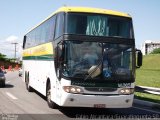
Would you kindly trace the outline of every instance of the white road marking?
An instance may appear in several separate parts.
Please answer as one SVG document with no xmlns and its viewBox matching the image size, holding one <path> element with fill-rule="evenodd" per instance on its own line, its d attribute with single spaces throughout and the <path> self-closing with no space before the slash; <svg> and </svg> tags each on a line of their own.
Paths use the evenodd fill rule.
<svg viewBox="0 0 160 120">
<path fill-rule="evenodd" d="M 8 92 L 6 92 L 7 95 L 14 100 L 19 99 L 15 97 L 15 96 Z"/>
<path fill-rule="evenodd" d="M 157 114 L 160 114 L 160 112 L 155 111 L 142 108 L 136 107 L 132 107 L 134 108 L 146 111 L 151 112 L 153 112 Z"/>
</svg>

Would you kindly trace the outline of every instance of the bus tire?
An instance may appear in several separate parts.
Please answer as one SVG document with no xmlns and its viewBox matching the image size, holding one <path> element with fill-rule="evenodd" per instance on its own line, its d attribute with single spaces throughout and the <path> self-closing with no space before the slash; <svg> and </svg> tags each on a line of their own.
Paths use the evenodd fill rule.
<svg viewBox="0 0 160 120">
<path fill-rule="evenodd" d="M 51 100 L 51 84 L 49 83 L 47 84 L 46 93 L 47 103 L 50 108 L 54 109 L 58 108 L 58 105 Z"/>
<path fill-rule="evenodd" d="M 33 92 L 33 88 L 29 85 L 29 74 L 25 74 L 25 78 L 26 88 L 28 91 L 29 92 Z"/>
</svg>

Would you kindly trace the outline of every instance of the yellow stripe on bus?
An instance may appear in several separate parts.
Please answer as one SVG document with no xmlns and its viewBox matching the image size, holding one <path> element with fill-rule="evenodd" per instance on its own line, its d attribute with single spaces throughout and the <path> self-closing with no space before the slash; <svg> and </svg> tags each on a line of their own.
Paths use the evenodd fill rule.
<svg viewBox="0 0 160 120">
<path fill-rule="evenodd" d="M 53 50 L 53 46 L 51 42 L 49 43 L 47 43 L 40 45 L 30 48 L 24 50 L 23 53 L 23 57 L 32 56 L 39 56 L 51 54 L 54 54 Z"/>
</svg>

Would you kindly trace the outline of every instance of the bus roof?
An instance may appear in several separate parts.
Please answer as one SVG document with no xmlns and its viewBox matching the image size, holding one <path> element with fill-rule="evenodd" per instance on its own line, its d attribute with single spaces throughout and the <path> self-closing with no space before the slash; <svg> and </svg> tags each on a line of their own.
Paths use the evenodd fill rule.
<svg viewBox="0 0 160 120">
<path fill-rule="evenodd" d="M 54 13 L 53 14 L 60 12 L 74 12 L 89 13 L 96 13 L 103 14 L 112 15 L 126 17 L 130 17 L 128 18 L 132 17 L 128 14 L 121 12 L 110 10 L 96 8 L 84 7 L 62 7 L 60 8 Z"/>
<path fill-rule="evenodd" d="M 28 33 L 33 30 L 33 29 L 37 27 L 44 22 L 54 15 L 60 12 L 67 12 L 65 13 L 70 12 L 85 13 L 95 13 L 102 14 L 113 15 L 118 16 L 131 18 L 131 16 L 129 14 L 121 12 L 110 10 L 96 8 L 84 7 L 62 7 L 60 8 L 56 11 L 54 12 L 48 17 L 43 21 L 35 26 L 26 33 Z"/>
</svg>

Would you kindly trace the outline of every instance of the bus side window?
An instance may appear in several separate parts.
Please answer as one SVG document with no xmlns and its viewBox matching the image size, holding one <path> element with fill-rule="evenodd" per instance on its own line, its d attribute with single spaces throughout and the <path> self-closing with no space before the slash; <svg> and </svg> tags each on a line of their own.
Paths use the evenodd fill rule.
<svg viewBox="0 0 160 120">
<path fill-rule="evenodd" d="M 56 39 L 62 35 L 64 31 L 64 25 L 63 27 L 64 23 L 63 25 L 64 21 L 64 15 L 65 14 L 61 13 L 57 15 L 56 24 L 55 38 Z"/>
<path fill-rule="evenodd" d="M 55 20 L 56 16 L 54 15 L 53 17 L 49 19 L 49 32 L 48 41 L 53 41 L 55 28 Z"/>
</svg>

